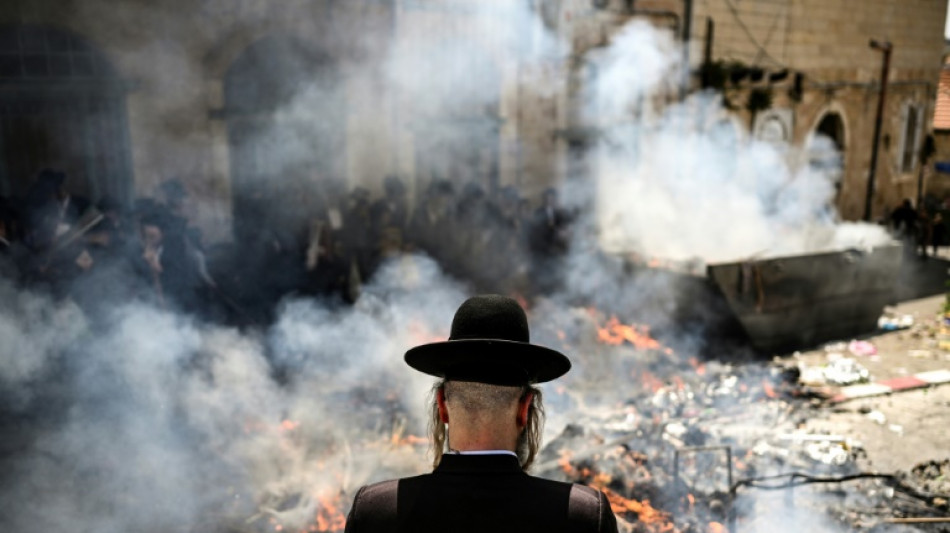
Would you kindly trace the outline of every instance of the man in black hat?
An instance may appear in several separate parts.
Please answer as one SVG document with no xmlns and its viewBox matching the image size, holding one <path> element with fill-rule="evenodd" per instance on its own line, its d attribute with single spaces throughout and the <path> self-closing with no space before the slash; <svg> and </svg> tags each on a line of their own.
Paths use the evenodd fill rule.
<svg viewBox="0 0 950 533">
<path fill-rule="evenodd" d="M 605 495 L 588 487 L 531 477 L 525 473 L 539 448 L 543 413 L 540 391 L 532 385 L 552 380 L 564 375 L 572 365 L 562 353 L 530 343 L 526 314 L 517 302 L 501 295 L 475 296 L 461 305 L 454 318 L 449 341 L 413 347 L 405 355 L 406 362 L 415 369 L 440 378 L 432 406 L 435 470 L 430 474 L 379 483 L 359 489 L 346 524 L 347 533 L 372 532 L 617 532 L 617 524 Z"/>
</svg>

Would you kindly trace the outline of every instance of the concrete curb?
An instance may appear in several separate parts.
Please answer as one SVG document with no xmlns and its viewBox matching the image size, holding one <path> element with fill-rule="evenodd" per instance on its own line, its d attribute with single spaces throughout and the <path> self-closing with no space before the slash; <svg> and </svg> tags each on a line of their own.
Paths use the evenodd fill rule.
<svg viewBox="0 0 950 533">
<path fill-rule="evenodd" d="M 855 399 L 883 395 L 901 391 L 921 388 L 939 384 L 950 383 L 950 370 L 945 369 L 920 373 L 909 376 L 898 377 L 867 384 L 847 386 L 840 389 L 839 393 L 830 399 L 830 403 L 838 403 Z"/>
</svg>

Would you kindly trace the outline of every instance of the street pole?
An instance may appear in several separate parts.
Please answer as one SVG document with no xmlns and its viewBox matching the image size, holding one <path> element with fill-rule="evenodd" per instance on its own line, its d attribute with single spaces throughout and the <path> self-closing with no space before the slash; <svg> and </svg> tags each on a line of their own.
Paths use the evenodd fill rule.
<svg viewBox="0 0 950 533">
<path fill-rule="evenodd" d="M 883 52 L 881 79 L 881 84 L 874 127 L 871 159 L 867 187 L 865 203 L 864 220 L 870 223 L 872 215 L 872 207 L 875 188 L 875 182 L 879 143 L 882 126 L 888 80 L 890 59 L 893 47 L 889 41 L 880 42 L 876 40 L 870 40 L 870 47 Z"/>
<path fill-rule="evenodd" d="M 683 67 L 680 96 L 684 100 L 690 88 L 691 77 L 690 56 L 689 52 L 692 29 L 693 7 L 693 0 L 684 0 L 683 13 L 682 41 L 683 43 Z"/>
</svg>

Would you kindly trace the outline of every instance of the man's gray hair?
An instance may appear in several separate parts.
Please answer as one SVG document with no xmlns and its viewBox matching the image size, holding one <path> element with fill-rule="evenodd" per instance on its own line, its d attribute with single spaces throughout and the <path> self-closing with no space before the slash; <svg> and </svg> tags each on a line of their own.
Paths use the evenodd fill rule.
<svg viewBox="0 0 950 533">
<path fill-rule="evenodd" d="M 433 465 L 437 467 L 445 451 L 448 439 L 446 425 L 441 422 L 437 399 L 438 390 L 442 390 L 447 402 L 451 402 L 467 412 L 488 417 L 507 411 L 515 404 L 529 394 L 533 395 L 528 412 L 527 423 L 518 440 L 516 454 L 523 470 L 527 471 L 533 462 L 540 448 L 544 419 L 544 413 L 541 390 L 531 386 L 503 386 L 472 382 L 442 380 L 435 385 L 431 391 L 429 428 L 432 439 Z"/>
</svg>

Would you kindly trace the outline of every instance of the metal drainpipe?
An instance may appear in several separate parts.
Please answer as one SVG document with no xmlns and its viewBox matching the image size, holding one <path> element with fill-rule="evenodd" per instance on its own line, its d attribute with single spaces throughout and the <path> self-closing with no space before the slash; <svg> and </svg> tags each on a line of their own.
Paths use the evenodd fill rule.
<svg viewBox="0 0 950 533">
<path fill-rule="evenodd" d="M 872 145 L 872 152 L 865 200 L 864 221 L 871 222 L 873 199 L 875 189 L 875 183 L 879 143 L 882 126 L 888 80 L 890 59 L 893 47 L 889 41 L 881 42 L 872 39 L 869 44 L 872 48 L 883 52 L 881 79 L 881 85 L 876 114 Z"/>
<path fill-rule="evenodd" d="M 690 53 L 689 53 L 693 12 L 693 0 L 684 0 L 683 29 L 682 39 L 683 43 L 683 70 L 681 84 L 682 82 L 680 98 L 684 100 L 689 90 L 691 69 L 690 66 Z"/>
</svg>

